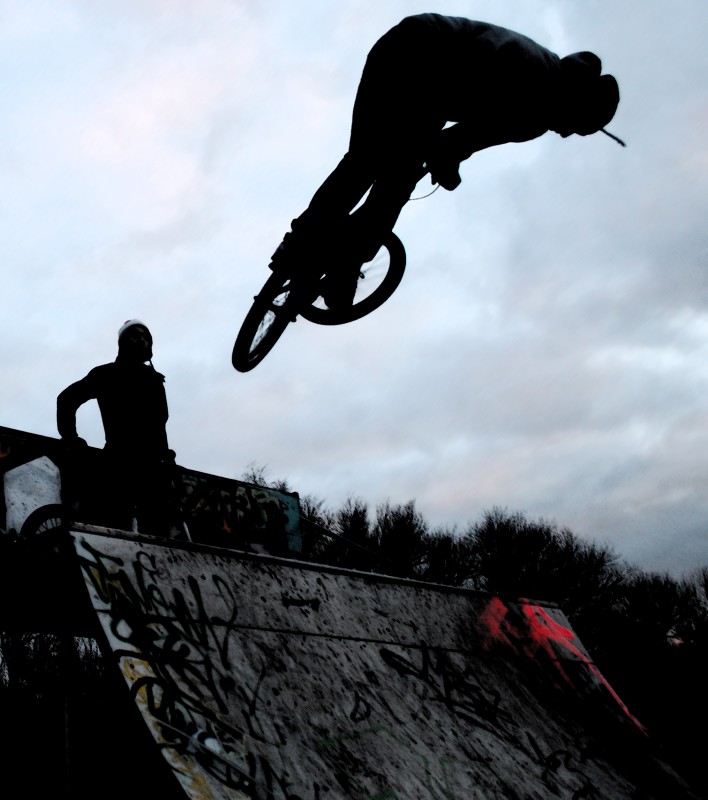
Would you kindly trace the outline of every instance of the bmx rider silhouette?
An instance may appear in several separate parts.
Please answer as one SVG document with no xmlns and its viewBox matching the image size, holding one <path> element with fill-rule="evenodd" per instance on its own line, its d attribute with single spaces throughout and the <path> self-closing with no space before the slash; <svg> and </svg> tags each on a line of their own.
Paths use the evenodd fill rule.
<svg viewBox="0 0 708 800">
<path fill-rule="evenodd" d="M 551 131 L 565 138 L 573 134 L 585 136 L 601 131 L 624 144 L 604 129 L 614 116 L 619 102 L 618 83 L 612 75 L 602 74 L 601 58 L 588 50 L 560 57 L 524 35 L 493 24 L 432 13 L 407 16 L 376 42 L 368 55 L 355 98 L 348 151 L 314 195 L 307 209 L 297 218 L 272 257 L 272 268 L 282 260 L 324 258 L 333 241 L 344 257 L 336 270 L 325 275 L 323 297 L 329 309 L 338 309 L 352 304 L 361 265 L 374 257 L 385 234 L 391 231 L 418 181 L 427 169 L 433 182 L 452 192 L 460 184 L 460 163 L 479 150 L 511 142 L 526 142 Z M 365 202 L 352 212 L 368 192 Z"/>
</svg>

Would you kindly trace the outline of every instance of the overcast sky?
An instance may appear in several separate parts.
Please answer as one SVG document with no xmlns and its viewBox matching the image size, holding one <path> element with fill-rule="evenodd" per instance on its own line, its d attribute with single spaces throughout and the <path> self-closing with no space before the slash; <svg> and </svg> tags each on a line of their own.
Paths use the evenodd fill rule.
<svg viewBox="0 0 708 800">
<path fill-rule="evenodd" d="M 614 549 L 631 564 L 676 575 L 708 565 L 708 202 L 708 7 L 705 0 L 449 0 L 443 5 L 401 0 L 0 0 L 0 143 L 3 330 L 0 351 L 4 387 L 0 425 L 56 437 L 55 397 L 65 386 L 115 357 L 117 328 L 128 318 L 142 318 L 154 332 L 156 368 L 167 376 L 170 442 L 185 467 L 237 478 L 253 464 L 335 509 L 350 495 L 375 505 L 413 501 L 430 525 L 463 528 L 494 506 L 553 522 Z M 463 165 L 461 187 L 407 205 L 396 227 L 409 256 L 402 286 L 385 306 L 363 320 L 331 329 L 299 320 L 252 373 L 237 373 L 229 362 L 234 338 L 283 233 L 347 148 L 352 103 L 366 55 L 376 39 L 406 15 L 428 11 L 472 17 L 518 30 L 560 54 L 592 49 L 619 81 L 622 99 L 610 129 L 628 142 L 625 150 L 603 135 L 563 140 L 555 134 L 478 153 Z M 102 428 L 95 403 L 79 411 L 79 430 L 92 445 L 103 446 Z"/>
</svg>

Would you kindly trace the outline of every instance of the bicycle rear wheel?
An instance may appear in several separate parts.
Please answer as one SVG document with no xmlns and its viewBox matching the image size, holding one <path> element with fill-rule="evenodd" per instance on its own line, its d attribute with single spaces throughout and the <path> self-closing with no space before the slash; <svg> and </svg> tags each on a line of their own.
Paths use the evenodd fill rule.
<svg viewBox="0 0 708 800">
<path fill-rule="evenodd" d="M 244 372 L 250 371 L 261 362 L 274 346 L 290 322 L 294 322 L 297 315 L 297 305 L 292 294 L 292 284 L 290 276 L 281 271 L 276 271 L 268 279 L 254 301 L 241 326 L 232 351 L 232 364 L 237 371 Z"/>
<path fill-rule="evenodd" d="M 335 311 L 326 306 L 321 296 L 310 304 L 303 304 L 298 313 L 304 318 L 314 323 L 324 325 L 335 325 L 347 323 L 363 317 L 380 307 L 393 293 L 401 282 L 406 267 L 406 258 L 405 249 L 400 239 L 392 231 L 386 237 L 374 259 L 362 265 L 359 279 L 352 307 Z M 330 260 L 336 261 L 336 256 Z"/>
</svg>

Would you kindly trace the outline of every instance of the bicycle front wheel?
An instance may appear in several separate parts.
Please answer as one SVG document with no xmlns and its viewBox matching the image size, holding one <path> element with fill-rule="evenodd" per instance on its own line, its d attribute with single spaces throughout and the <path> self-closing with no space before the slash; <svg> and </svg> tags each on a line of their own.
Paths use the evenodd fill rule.
<svg viewBox="0 0 708 800">
<path fill-rule="evenodd" d="M 255 299 L 241 326 L 232 351 L 232 364 L 237 371 L 244 372 L 250 371 L 261 362 L 274 346 L 290 322 L 295 321 L 297 314 L 296 304 L 291 294 L 292 284 L 290 276 L 278 270 L 270 276 Z"/>
<path fill-rule="evenodd" d="M 324 325 L 336 325 L 350 322 L 365 316 L 381 306 L 394 292 L 402 280 L 406 264 L 405 248 L 399 238 L 392 231 L 386 237 L 374 259 L 362 265 L 352 307 L 335 311 L 328 308 L 320 296 L 313 303 L 304 305 L 299 311 L 302 317 L 314 323 Z M 336 256 L 330 260 L 335 261 Z"/>
</svg>

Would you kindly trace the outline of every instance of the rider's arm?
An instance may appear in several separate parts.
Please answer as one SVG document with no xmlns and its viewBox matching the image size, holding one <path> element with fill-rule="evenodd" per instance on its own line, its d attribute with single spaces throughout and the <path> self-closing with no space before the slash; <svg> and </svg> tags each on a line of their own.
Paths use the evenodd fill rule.
<svg viewBox="0 0 708 800">
<path fill-rule="evenodd" d="M 76 427 L 76 413 L 79 407 L 89 400 L 96 397 L 94 382 L 91 372 L 86 377 L 70 385 L 57 396 L 57 427 L 60 437 L 67 442 L 79 439 Z"/>
<path fill-rule="evenodd" d="M 439 145 L 440 149 L 447 157 L 460 163 L 468 158 L 474 153 L 493 146 L 506 143 L 510 140 L 499 131 L 493 131 L 488 128 L 485 132 L 481 132 L 479 125 L 472 122 L 459 122 L 440 131 L 440 138 Z"/>
<path fill-rule="evenodd" d="M 461 122 L 442 130 L 439 134 L 434 151 L 428 155 L 427 164 L 433 183 L 437 183 L 447 190 L 453 190 L 462 182 L 459 173 L 460 163 L 468 158 L 475 152 L 493 146 L 504 143 L 505 139 L 501 135 L 489 134 L 480 135 L 477 125 L 467 122 Z"/>
</svg>

